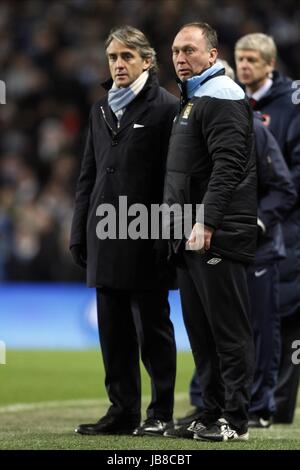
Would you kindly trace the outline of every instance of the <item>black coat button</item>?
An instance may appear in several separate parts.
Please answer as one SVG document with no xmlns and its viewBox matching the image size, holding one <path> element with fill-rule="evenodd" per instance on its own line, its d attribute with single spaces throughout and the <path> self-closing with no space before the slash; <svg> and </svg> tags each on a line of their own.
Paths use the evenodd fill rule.
<svg viewBox="0 0 300 470">
<path fill-rule="evenodd" d="M 113 167 L 107 167 L 106 170 L 106 172 L 110 174 L 115 172 L 115 168 Z"/>
<path fill-rule="evenodd" d="M 114 146 L 118 145 L 118 141 L 114 140 L 112 140 L 111 145 Z"/>
</svg>

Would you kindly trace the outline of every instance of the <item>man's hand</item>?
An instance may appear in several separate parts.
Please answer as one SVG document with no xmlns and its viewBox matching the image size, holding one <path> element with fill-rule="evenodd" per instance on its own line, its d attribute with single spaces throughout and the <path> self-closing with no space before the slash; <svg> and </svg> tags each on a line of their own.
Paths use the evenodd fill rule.
<svg viewBox="0 0 300 470">
<path fill-rule="evenodd" d="M 85 245 L 80 244 L 76 244 L 76 245 L 71 246 L 70 250 L 74 261 L 77 265 L 85 269 L 87 266 L 87 256 L 86 249 Z"/>
<path fill-rule="evenodd" d="M 210 249 L 211 239 L 214 230 L 211 228 L 206 226 L 199 223 L 196 223 L 193 227 L 191 234 L 186 244 L 186 249 L 199 252 L 203 252 Z"/>
</svg>

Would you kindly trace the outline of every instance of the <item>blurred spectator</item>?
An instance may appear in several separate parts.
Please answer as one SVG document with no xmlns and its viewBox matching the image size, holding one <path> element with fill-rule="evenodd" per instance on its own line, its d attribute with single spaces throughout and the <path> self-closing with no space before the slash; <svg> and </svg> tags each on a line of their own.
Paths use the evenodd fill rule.
<svg viewBox="0 0 300 470">
<path fill-rule="evenodd" d="M 300 77 L 300 60 L 298 52 L 300 41 L 300 7 L 297 1 L 271 0 L 265 3 L 256 0 L 250 3 L 243 0 L 188 0 L 76 0 L 68 1 L 24 0 L 2 0 L 0 4 L 0 79 L 5 81 L 7 90 L 6 105 L 0 105 L 0 279 L 25 280 L 82 280 L 84 275 L 70 265 L 66 238 L 72 211 L 74 184 L 79 169 L 89 108 L 104 92 L 100 85 L 108 76 L 103 44 L 106 34 L 114 25 L 131 24 L 145 31 L 158 54 L 161 84 L 174 94 L 178 93 L 173 73 L 170 50 L 171 41 L 179 26 L 189 21 L 207 21 L 219 31 L 221 57 L 232 63 L 234 42 L 245 33 L 261 31 L 274 36 L 279 48 L 279 65 L 284 74 Z M 23 223 L 30 213 L 30 222 Z"/>
</svg>

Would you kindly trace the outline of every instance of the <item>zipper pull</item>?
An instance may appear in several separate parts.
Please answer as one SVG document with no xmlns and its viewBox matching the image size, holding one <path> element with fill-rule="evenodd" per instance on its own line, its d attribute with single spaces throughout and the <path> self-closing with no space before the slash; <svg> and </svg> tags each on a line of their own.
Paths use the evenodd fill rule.
<svg viewBox="0 0 300 470">
<path fill-rule="evenodd" d="M 115 137 L 117 134 L 114 130 L 110 125 L 108 121 L 107 120 L 105 113 L 105 112 L 102 106 L 100 107 L 102 114 L 103 118 L 113 137 Z M 118 123 L 119 124 L 119 120 Z M 119 129 L 119 125 L 118 126 Z"/>
</svg>

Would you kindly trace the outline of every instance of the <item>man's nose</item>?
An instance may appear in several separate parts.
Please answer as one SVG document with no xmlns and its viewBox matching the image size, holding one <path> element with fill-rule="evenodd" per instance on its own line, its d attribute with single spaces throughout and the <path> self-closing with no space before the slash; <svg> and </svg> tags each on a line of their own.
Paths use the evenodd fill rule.
<svg viewBox="0 0 300 470">
<path fill-rule="evenodd" d="M 182 64 L 182 63 L 186 62 L 186 58 L 184 52 L 180 51 L 177 56 L 176 61 L 178 64 Z"/>
<path fill-rule="evenodd" d="M 245 58 L 244 58 L 239 61 L 239 65 L 242 67 L 247 67 L 249 65 L 249 61 Z"/>
<path fill-rule="evenodd" d="M 118 69 L 120 69 L 124 68 L 124 62 L 122 58 L 120 57 L 118 57 L 115 63 L 115 67 Z"/>
</svg>

